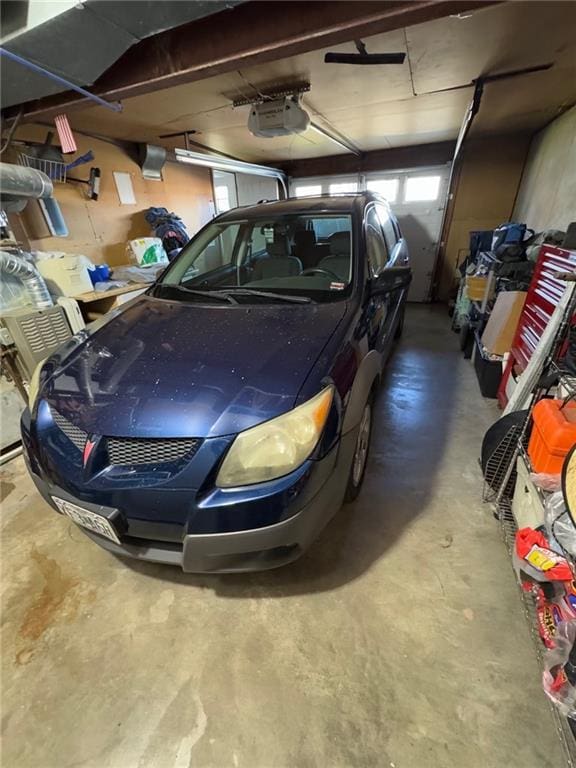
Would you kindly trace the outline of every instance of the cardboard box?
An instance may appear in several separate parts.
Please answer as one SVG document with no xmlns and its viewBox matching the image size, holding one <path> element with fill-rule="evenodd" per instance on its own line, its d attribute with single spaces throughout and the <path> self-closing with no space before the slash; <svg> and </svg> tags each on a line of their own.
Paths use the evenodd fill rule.
<svg viewBox="0 0 576 768">
<path fill-rule="evenodd" d="M 62 296 L 73 297 L 93 289 L 87 266 L 90 262 L 83 256 L 66 255 L 60 258 L 49 258 L 39 260 L 36 265 L 40 273 L 44 278 L 52 296 Z"/>
<path fill-rule="evenodd" d="M 488 276 L 466 276 L 466 294 L 471 301 L 483 301 L 488 283 Z"/>
<path fill-rule="evenodd" d="M 490 354 L 503 355 L 510 350 L 526 297 L 526 292 L 516 291 L 501 292 L 498 296 L 482 336 L 482 344 Z"/>
</svg>

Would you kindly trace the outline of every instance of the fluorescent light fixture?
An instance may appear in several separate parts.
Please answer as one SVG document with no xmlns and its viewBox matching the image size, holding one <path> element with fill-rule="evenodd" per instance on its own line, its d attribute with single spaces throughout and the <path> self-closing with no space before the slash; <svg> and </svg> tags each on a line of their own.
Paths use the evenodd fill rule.
<svg viewBox="0 0 576 768">
<path fill-rule="evenodd" d="M 229 160 L 225 158 L 215 157 L 192 151 L 191 150 L 174 149 L 176 161 L 179 162 L 217 170 L 227 171 L 233 173 L 241 173 L 268 177 L 274 178 L 280 182 L 286 196 L 288 196 L 287 187 L 287 180 L 285 174 L 279 169 L 236 160 Z"/>
<path fill-rule="evenodd" d="M 259 165 L 242 161 L 228 160 L 224 158 L 217 158 L 188 150 L 174 149 L 177 162 L 187 163 L 218 170 L 279 178 L 284 178 L 284 174 L 281 170 L 272 167 Z"/>
</svg>

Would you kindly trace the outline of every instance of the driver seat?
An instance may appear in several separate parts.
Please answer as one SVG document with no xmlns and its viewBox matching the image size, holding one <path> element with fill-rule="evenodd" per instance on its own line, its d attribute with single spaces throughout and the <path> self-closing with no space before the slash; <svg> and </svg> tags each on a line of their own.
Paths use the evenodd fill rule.
<svg viewBox="0 0 576 768">
<path fill-rule="evenodd" d="M 335 274 L 344 282 L 348 282 L 350 278 L 351 244 L 351 233 L 348 231 L 334 233 L 330 238 L 330 249 L 331 255 L 324 258 L 318 264 L 318 269 L 325 269 Z"/>
<path fill-rule="evenodd" d="M 298 276 L 302 271 L 302 263 L 297 257 L 288 255 L 288 244 L 286 239 L 281 239 L 267 244 L 267 249 L 268 257 L 259 260 L 255 265 L 251 280 L 254 281 L 280 277 Z"/>
</svg>

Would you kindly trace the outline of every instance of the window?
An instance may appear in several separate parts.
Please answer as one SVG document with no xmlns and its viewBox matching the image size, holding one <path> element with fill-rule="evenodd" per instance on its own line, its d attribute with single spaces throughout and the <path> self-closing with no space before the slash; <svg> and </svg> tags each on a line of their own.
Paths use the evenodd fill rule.
<svg viewBox="0 0 576 768">
<path fill-rule="evenodd" d="M 324 241 L 329 240 L 332 235 L 338 232 L 350 232 L 350 216 L 344 216 L 342 217 L 331 217 L 317 218 L 313 219 L 312 224 L 316 237 L 317 241 Z"/>
<path fill-rule="evenodd" d="M 250 253 L 253 255 L 260 253 L 266 250 L 268 239 L 273 241 L 273 233 L 264 232 L 262 227 L 253 227 L 251 232 L 250 247 Z"/>
<path fill-rule="evenodd" d="M 372 275 L 376 276 L 388 262 L 388 251 L 383 237 L 379 219 L 375 207 L 371 207 L 366 217 L 366 245 L 369 264 Z"/>
<path fill-rule="evenodd" d="M 213 170 L 212 174 L 215 208 L 218 215 L 238 206 L 236 183 L 236 178 L 235 174 L 230 172 Z"/>
<path fill-rule="evenodd" d="M 391 254 L 394 247 L 396 245 L 397 239 L 396 233 L 393 222 L 388 209 L 382 205 L 376 205 L 376 209 L 382 230 L 386 243 L 389 254 Z"/>
<path fill-rule="evenodd" d="M 215 190 L 215 196 L 216 208 L 218 213 L 222 213 L 227 211 L 231 209 L 230 201 L 229 196 L 229 190 L 227 186 L 216 186 L 214 192 Z"/>
<path fill-rule="evenodd" d="M 167 290 L 172 289 L 171 295 L 186 296 L 185 292 L 175 292 L 173 288 L 183 284 L 187 288 L 197 288 L 203 291 L 220 290 L 241 286 L 246 288 L 246 296 L 237 299 L 249 303 L 250 291 L 269 291 L 309 297 L 316 301 L 335 301 L 343 297 L 352 279 L 353 270 L 352 217 L 348 214 L 317 214 L 293 213 L 289 214 L 270 214 L 266 217 L 215 221 L 188 244 L 171 264 L 160 283 Z"/>
<path fill-rule="evenodd" d="M 338 194 L 346 194 L 357 193 L 358 185 L 356 181 L 352 181 L 350 182 L 345 182 L 333 183 L 329 185 L 329 195 Z"/>
<path fill-rule="evenodd" d="M 202 238 L 200 247 L 191 259 L 179 259 L 175 264 L 174 277 L 176 277 L 176 283 L 185 283 L 197 277 L 202 276 L 233 264 L 235 253 L 237 249 L 238 234 L 240 229 L 240 224 L 224 224 L 207 232 L 206 238 Z"/>
<path fill-rule="evenodd" d="M 441 178 L 440 176 L 415 176 L 406 178 L 404 200 L 406 202 L 435 201 L 439 195 Z"/>
<path fill-rule="evenodd" d="M 295 187 L 294 192 L 295 197 L 299 198 L 303 197 L 321 195 L 322 191 L 321 185 L 299 185 Z"/>
<path fill-rule="evenodd" d="M 367 190 L 380 194 L 390 203 L 395 202 L 397 197 L 399 184 L 398 178 L 393 178 L 389 179 L 375 179 L 367 181 Z"/>
</svg>

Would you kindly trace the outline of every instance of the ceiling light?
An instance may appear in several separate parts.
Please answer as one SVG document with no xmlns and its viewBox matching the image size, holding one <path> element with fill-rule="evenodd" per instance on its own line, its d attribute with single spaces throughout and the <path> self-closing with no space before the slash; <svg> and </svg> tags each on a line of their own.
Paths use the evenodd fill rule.
<svg viewBox="0 0 576 768">
<path fill-rule="evenodd" d="M 265 176 L 277 179 L 285 189 L 286 183 L 286 178 L 284 173 L 280 170 L 272 167 L 241 161 L 228 160 L 224 158 L 216 158 L 199 153 L 176 148 L 174 151 L 176 160 L 179 162 L 217 170 L 227 171 L 233 173 L 243 173 L 253 175 Z"/>
</svg>

